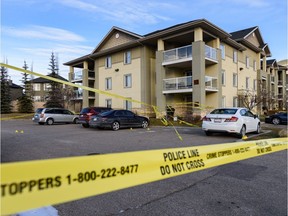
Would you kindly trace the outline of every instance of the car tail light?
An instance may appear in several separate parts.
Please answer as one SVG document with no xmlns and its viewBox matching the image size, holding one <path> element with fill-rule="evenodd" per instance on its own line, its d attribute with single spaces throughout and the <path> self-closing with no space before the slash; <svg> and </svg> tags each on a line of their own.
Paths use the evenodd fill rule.
<svg viewBox="0 0 288 216">
<path fill-rule="evenodd" d="M 237 122 L 238 118 L 234 116 L 233 116 L 230 118 L 225 120 L 225 122 Z"/>
<path fill-rule="evenodd" d="M 203 121 L 211 121 L 211 119 L 206 117 L 206 115 L 203 119 Z"/>
</svg>

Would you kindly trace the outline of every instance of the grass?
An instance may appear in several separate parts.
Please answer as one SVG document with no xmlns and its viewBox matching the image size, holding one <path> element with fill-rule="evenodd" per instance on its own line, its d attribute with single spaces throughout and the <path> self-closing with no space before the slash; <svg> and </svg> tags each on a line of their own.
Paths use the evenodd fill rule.
<svg viewBox="0 0 288 216">
<path fill-rule="evenodd" d="M 5 120 L 18 119 L 32 119 L 34 113 L 10 113 L 8 114 L 1 114 L 1 120 Z"/>
</svg>

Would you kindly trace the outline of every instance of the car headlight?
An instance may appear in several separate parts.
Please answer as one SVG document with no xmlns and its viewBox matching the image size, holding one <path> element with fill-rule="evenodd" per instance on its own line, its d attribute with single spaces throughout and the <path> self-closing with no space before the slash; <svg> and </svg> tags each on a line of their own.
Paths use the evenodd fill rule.
<svg viewBox="0 0 288 216">
<path fill-rule="evenodd" d="M 92 121 L 97 121 L 97 118 L 93 118 Z"/>
</svg>

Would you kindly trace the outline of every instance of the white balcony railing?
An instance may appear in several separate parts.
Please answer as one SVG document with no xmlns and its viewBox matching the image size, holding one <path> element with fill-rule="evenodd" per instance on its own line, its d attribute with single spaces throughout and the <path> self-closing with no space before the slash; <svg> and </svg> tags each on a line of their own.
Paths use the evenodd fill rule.
<svg viewBox="0 0 288 216">
<path fill-rule="evenodd" d="M 184 77 L 180 77 L 165 79 L 163 81 L 163 91 L 182 91 L 186 89 L 192 89 L 193 85 L 192 84 L 192 76 L 186 76 Z M 208 90 L 218 90 L 217 81 L 217 77 L 205 76 L 205 89 Z"/>
<path fill-rule="evenodd" d="M 217 61 L 217 50 L 214 48 L 207 45 L 205 45 L 205 57 L 213 60 Z"/>
<path fill-rule="evenodd" d="M 83 78 L 83 71 L 82 70 L 74 72 L 73 77 L 72 75 L 72 80 L 82 80 Z M 89 69 L 88 74 L 88 78 L 91 79 L 95 79 L 95 76 L 94 71 L 90 71 Z"/>
<path fill-rule="evenodd" d="M 192 45 L 187 45 L 189 46 L 185 46 L 174 49 L 171 49 L 163 52 L 163 56 L 164 62 L 174 61 L 182 59 L 192 58 Z"/>
<path fill-rule="evenodd" d="M 217 82 L 217 78 L 209 76 L 205 76 L 205 89 L 208 90 L 216 90 L 218 89 Z"/>
<path fill-rule="evenodd" d="M 75 95 L 75 99 L 79 99 L 83 98 L 83 92 L 81 88 L 81 90 L 77 89 L 79 90 L 74 90 Z"/>
<path fill-rule="evenodd" d="M 178 90 L 188 89 L 192 89 L 192 76 L 186 76 L 184 77 L 180 77 L 165 79 L 163 81 L 163 91 Z"/>
</svg>

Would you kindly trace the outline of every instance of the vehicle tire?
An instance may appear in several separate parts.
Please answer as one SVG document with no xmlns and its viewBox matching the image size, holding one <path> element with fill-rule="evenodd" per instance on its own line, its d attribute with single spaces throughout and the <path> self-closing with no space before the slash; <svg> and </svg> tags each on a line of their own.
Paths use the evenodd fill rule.
<svg viewBox="0 0 288 216">
<path fill-rule="evenodd" d="M 120 129 L 120 125 L 119 122 L 116 121 L 112 123 L 112 130 L 116 131 Z"/>
<path fill-rule="evenodd" d="M 239 134 L 237 134 L 237 137 L 240 138 L 244 137 L 246 134 L 246 128 L 244 124 L 241 129 Z"/>
<path fill-rule="evenodd" d="M 81 125 L 85 128 L 89 128 L 89 124 L 83 124 Z"/>
<path fill-rule="evenodd" d="M 281 124 L 281 120 L 278 118 L 274 118 L 273 117 L 272 122 L 274 125 L 278 125 Z"/>
<path fill-rule="evenodd" d="M 47 119 L 46 123 L 48 124 L 46 125 L 53 125 L 54 121 L 52 118 L 48 118 L 50 119 Z"/>
<path fill-rule="evenodd" d="M 211 136 L 212 134 L 212 132 L 206 131 L 205 130 L 205 134 L 208 136 Z"/>
<path fill-rule="evenodd" d="M 44 123 L 42 122 L 38 122 L 39 125 L 44 125 Z"/>
<path fill-rule="evenodd" d="M 77 118 L 75 118 L 73 122 L 73 124 L 78 124 L 79 119 Z"/>
<path fill-rule="evenodd" d="M 141 125 L 143 129 L 144 128 L 146 128 L 150 125 L 149 124 L 147 120 L 143 120 Z"/>
<path fill-rule="evenodd" d="M 256 129 L 255 133 L 258 134 L 261 132 L 261 127 L 260 122 L 257 126 L 257 131 Z"/>
</svg>

